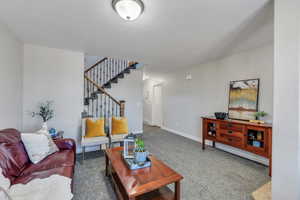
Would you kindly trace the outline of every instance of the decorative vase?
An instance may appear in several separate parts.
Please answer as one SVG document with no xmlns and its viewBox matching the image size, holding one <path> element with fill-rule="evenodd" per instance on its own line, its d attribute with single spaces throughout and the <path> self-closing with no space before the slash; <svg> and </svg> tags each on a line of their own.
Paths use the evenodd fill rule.
<svg viewBox="0 0 300 200">
<path fill-rule="evenodd" d="M 47 122 L 43 122 L 42 126 L 42 130 L 47 131 L 48 133 L 48 129 Z"/>
<path fill-rule="evenodd" d="M 135 152 L 135 161 L 138 163 L 144 163 L 146 161 L 148 154 L 148 152 Z"/>
</svg>

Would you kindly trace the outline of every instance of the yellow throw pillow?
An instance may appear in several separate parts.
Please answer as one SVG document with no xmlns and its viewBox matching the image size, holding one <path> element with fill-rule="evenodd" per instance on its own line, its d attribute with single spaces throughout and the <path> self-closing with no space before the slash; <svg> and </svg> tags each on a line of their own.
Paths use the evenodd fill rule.
<svg viewBox="0 0 300 200">
<path fill-rule="evenodd" d="M 111 130 L 112 135 L 121 134 L 128 134 L 128 125 L 127 118 L 121 117 L 120 118 L 112 117 L 112 132 Z"/>
<path fill-rule="evenodd" d="M 106 136 L 104 128 L 104 119 L 99 119 L 95 121 L 94 121 L 91 119 L 86 119 L 86 130 L 85 137 L 89 138 L 92 137 Z"/>
</svg>

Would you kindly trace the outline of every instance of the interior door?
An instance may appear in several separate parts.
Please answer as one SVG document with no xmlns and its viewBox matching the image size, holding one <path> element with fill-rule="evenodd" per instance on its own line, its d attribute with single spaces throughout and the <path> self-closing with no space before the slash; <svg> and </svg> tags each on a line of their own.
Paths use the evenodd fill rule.
<svg viewBox="0 0 300 200">
<path fill-rule="evenodd" d="M 162 89 L 161 85 L 155 85 L 153 89 L 153 125 L 161 127 L 162 125 Z"/>
</svg>

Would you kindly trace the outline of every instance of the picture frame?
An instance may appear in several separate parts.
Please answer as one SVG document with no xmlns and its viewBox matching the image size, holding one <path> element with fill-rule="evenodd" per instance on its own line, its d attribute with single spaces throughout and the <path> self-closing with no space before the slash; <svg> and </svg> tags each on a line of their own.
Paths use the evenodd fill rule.
<svg viewBox="0 0 300 200">
<path fill-rule="evenodd" d="M 251 120 L 255 120 L 256 118 L 254 114 L 258 111 L 259 95 L 259 91 L 260 79 L 256 78 L 258 79 L 251 79 L 234 81 L 230 81 L 229 90 L 228 116 L 229 119 L 242 120 L 248 121 Z"/>
</svg>

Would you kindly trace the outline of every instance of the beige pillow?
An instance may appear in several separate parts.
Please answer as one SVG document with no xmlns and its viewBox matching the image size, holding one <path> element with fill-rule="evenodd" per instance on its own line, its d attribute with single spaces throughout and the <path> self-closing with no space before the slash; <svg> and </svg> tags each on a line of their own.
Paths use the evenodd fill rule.
<svg viewBox="0 0 300 200">
<path fill-rule="evenodd" d="M 48 156 L 58 151 L 59 151 L 57 147 L 53 141 L 50 135 L 44 130 L 40 129 L 37 133 L 23 133 L 21 134 L 22 142 L 23 142 L 28 155 L 32 163 L 37 164 Z"/>
</svg>

